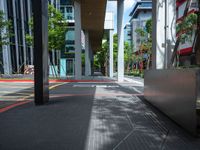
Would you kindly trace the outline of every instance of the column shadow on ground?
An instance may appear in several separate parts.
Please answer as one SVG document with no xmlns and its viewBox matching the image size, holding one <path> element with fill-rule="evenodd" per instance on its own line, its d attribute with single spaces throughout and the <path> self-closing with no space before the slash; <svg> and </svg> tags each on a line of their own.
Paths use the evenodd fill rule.
<svg viewBox="0 0 200 150">
<path fill-rule="evenodd" d="M 8 111 L 0 114 L 0 149 L 5 150 L 41 150 L 84 150 L 87 137 L 88 130 L 92 107 L 95 90 L 95 88 L 88 88 L 84 90 L 91 94 L 85 97 L 77 96 L 63 96 L 59 97 L 51 98 L 49 103 L 46 105 L 35 107 L 33 102 L 28 104 L 26 104 Z M 50 93 L 52 94 L 61 93 L 65 94 L 73 88 L 64 85 L 57 88 Z"/>
</svg>

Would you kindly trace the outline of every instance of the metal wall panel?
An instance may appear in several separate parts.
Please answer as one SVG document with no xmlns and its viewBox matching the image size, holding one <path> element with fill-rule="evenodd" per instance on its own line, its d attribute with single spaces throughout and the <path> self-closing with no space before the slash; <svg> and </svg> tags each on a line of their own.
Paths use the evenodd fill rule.
<svg viewBox="0 0 200 150">
<path fill-rule="evenodd" d="M 147 101 L 148 101 L 159 109 L 176 122 L 183 127 L 193 134 L 196 134 L 197 128 L 197 115 L 196 111 L 197 107 L 197 99 L 199 98 L 200 88 L 199 90 L 200 76 L 200 70 L 196 69 L 180 69 L 178 70 L 151 70 L 145 71 L 144 88 L 144 95 Z"/>
</svg>

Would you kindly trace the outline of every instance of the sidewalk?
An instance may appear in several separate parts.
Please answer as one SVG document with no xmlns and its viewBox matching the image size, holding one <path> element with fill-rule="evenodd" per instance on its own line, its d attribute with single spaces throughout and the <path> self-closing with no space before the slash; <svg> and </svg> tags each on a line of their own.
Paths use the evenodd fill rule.
<svg viewBox="0 0 200 150">
<path fill-rule="evenodd" d="M 76 83 L 73 82 L 69 83 L 65 83 L 50 91 L 50 96 L 51 98 L 49 103 L 45 105 L 37 107 L 31 102 L 9 110 L 3 113 L 0 113 L 0 149 L 5 150 L 56 150 L 113 150 L 199 150 L 200 144 L 200 139 L 193 137 L 156 109 L 144 100 L 142 90 L 143 86 L 136 83 L 126 82 L 122 83 L 112 82 L 94 82 Z"/>
<path fill-rule="evenodd" d="M 128 76 L 124 76 L 124 79 L 125 81 L 133 83 L 138 84 L 142 86 L 144 86 L 144 79 L 140 77 Z"/>
</svg>

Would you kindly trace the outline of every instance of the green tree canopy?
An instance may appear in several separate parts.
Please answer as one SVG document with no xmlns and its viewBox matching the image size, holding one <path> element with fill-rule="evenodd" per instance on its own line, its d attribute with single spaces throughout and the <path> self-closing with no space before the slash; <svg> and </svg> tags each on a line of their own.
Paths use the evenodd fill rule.
<svg viewBox="0 0 200 150">
<path fill-rule="evenodd" d="M 48 25 L 48 43 L 49 51 L 51 51 L 53 49 L 57 50 L 61 50 L 65 48 L 66 41 L 65 37 L 67 30 L 67 23 L 63 16 L 61 12 L 55 8 L 54 7 L 53 5 L 48 5 L 48 18 L 49 16 Z M 26 35 L 26 42 L 31 45 L 33 44 L 33 37 L 30 35 Z M 33 19 L 31 19 L 30 23 L 29 23 L 33 30 Z"/>
<path fill-rule="evenodd" d="M 151 35 L 152 33 L 152 19 L 148 19 L 150 20 L 147 20 L 145 27 L 146 28 L 146 32 Z"/>
<path fill-rule="evenodd" d="M 197 27 L 197 14 L 193 13 L 191 14 L 190 14 L 181 22 L 177 24 L 176 29 L 177 32 L 181 39 L 181 41 L 186 41 L 184 40 L 190 41 L 192 40 L 192 36 L 194 32 Z"/>
<path fill-rule="evenodd" d="M 9 39 L 12 35 L 13 37 L 12 28 L 12 22 L 10 20 L 6 20 L 5 17 L 5 13 L 4 15 L 3 11 L 0 10 L 0 49 L 1 49 L 3 45 L 7 45 L 10 44 Z"/>
</svg>

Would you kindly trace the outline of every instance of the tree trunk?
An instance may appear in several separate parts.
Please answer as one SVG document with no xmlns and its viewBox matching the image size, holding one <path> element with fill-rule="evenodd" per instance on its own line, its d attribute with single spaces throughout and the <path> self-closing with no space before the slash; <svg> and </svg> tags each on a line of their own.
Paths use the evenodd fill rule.
<svg viewBox="0 0 200 150">
<path fill-rule="evenodd" d="M 130 73 L 130 61 L 128 61 L 127 66 L 127 73 Z"/>
</svg>

